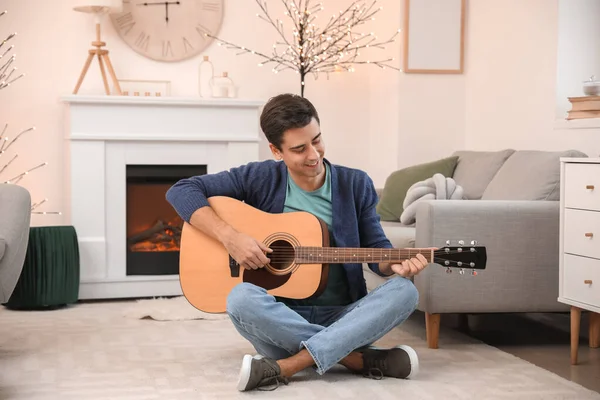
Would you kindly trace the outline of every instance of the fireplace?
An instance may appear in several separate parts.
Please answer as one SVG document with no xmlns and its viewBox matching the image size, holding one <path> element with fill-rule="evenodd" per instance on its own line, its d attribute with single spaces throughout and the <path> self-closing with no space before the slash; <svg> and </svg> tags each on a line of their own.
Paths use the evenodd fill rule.
<svg viewBox="0 0 600 400">
<path fill-rule="evenodd" d="M 221 172 L 259 159 L 259 144 L 264 138 L 260 131 L 259 116 L 263 102 L 243 99 L 208 99 L 177 97 L 88 96 L 78 94 L 63 97 L 67 107 L 65 126 L 68 143 L 65 190 L 68 201 L 65 207 L 65 218 L 77 229 L 80 252 L 80 282 L 79 299 L 130 298 L 183 295 L 178 273 L 177 226 L 181 224 L 172 208 L 165 199 L 165 190 L 181 178 Z M 147 244 L 138 235 L 144 233 L 154 247 L 143 249 Z M 147 230 L 154 228 L 158 233 L 153 239 Z M 170 227 L 163 229 L 158 221 Z"/>
<path fill-rule="evenodd" d="M 166 191 L 175 183 L 181 179 L 196 175 L 202 175 L 207 173 L 207 165 L 126 165 L 126 244 L 127 248 L 126 267 L 126 275 L 179 275 L 179 254 L 181 233 L 183 222 L 165 198 Z"/>
</svg>

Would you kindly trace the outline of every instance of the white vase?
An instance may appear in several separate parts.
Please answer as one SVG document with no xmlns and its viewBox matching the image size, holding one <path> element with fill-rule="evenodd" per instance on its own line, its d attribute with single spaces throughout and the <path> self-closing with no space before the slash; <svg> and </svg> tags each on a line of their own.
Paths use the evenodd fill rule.
<svg viewBox="0 0 600 400">
<path fill-rule="evenodd" d="M 235 97 L 235 87 L 233 82 L 229 76 L 227 72 L 223 72 L 222 76 L 218 77 L 214 77 L 212 84 L 212 97 L 221 98 L 230 98 Z"/>
<path fill-rule="evenodd" d="M 214 76 L 214 69 L 213 65 L 211 61 L 209 61 L 209 56 L 204 56 L 203 59 L 198 68 L 198 92 L 201 97 L 206 98 L 210 98 L 212 94 L 211 82 Z"/>
</svg>

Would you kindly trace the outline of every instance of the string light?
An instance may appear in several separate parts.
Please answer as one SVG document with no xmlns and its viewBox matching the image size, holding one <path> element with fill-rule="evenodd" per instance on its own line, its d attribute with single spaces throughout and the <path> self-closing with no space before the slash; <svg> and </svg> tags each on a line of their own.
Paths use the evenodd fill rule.
<svg viewBox="0 0 600 400">
<path fill-rule="evenodd" d="M 267 9 L 267 0 L 255 0 L 261 11 L 255 15 L 274 27 L 280 39 L 272 46 L 271 54 L 259 52 L 224 40 L 206 32 L 206 36 L 216 40 L 219 46 L 224 46 L 229 49 L 239 50 L 239 54 L 251 53 L 264 59 L 256 65 L 260 67 L 270 63 L 276 65 L 271 69 L 274 74 L 286 70 L 291 70 L 300 75 L 300 90 L 303 97 L 306 84 L 305 77 L 310 74 L 317 78 L 319 73 L 346 72 L 354 72 L 353 64 L 374 64 L 383 69 L 389 68 L 399 71 L 401 69 L 389 64 L 394 58 L 386 58 L 378 60 L 359 60 L 361 49 L 385 49 L 386 45 L 395 42 L 395 38 L 400 31 L 400 28 L 387 40 L 381 40 L 372 32 L 356 32 L 355 30 L 364 24 L 374 20 L 376 13 L 382 11 L 384 7 L 375 7 L 378 0 L 356 0 L 344 10 L 340 10 L 338 14 L 333 14 L 323 28 L 319 29 L 314 23 L 318 13 L 325 9 L 321 3 L 316 4 L 311 0 L 281 0 L 285 9 L 284 15 L 291 19 L 291 33 L 286 33 L 283 22 L 279 18 L 273 19 Z"/>
<path fill-rule="evenodd" d="M 5 179 L 5 175 L 11 172 L 11 165 L 20 156 L 16 153 L 11 155 L 13 149 L 12 147 L 23 135 L 36 130 L 35 126 L 23 130 L 10 138 L 6 136 L 8 129 L 8 124 L 5 124 L 0 134 L 0 184 L 17 184 L 32 172 L 48 165 L 48 163 L 44 162 L 15 175 L 9 179 Z M 9 52 L 13 50 L 14 45 L 8 45 L 9 41 L 13 39 L 17 34 L 16 32 L 7 36 L 4 40 L 0 41 L 0 90 L 5 89 L 17 80 L 25 76 L 24 73 L 16 74 L 17 69 L 14 65 L 16 58 L 16 54 L 12 54 L 9 58 L 4 61 Z M 35 214 L 50 215 L 48 214 L 62 215 L 62 213 L 57 211 L 34 211 L 42 205 L 49 201 L 46 197 L 44 200 L 31 204 L 31 214 Z M 0 17 L 6 15 L 7 11 L 0 12 Z M 10 148 L 11 152 L 7 153 Z"/>
</svg>

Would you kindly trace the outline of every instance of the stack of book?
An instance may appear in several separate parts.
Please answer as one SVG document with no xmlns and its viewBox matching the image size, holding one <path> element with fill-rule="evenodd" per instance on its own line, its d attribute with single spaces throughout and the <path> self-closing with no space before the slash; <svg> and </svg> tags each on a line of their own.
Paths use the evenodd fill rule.
<svg viewBox="0 0 600 400">
<path fill-rule="evenodd" d="M 571 103 L 571 109 L 567 115 L 567 120 L 577 119 L 594 118 L 600 118 L 600 96 L 584 96 L 582 97 L 569 97 L 568 99 Z"/>
</svg>

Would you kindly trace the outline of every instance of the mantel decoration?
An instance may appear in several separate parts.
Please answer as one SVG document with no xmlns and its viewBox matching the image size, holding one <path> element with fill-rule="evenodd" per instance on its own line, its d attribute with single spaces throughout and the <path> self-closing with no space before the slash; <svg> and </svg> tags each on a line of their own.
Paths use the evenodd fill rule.
<svg viewBox="0 0 600 400">
<path fill-rule="evenodd" d="M 0 130 L 0 183 L 17 184 L 30 173 L 47 165 L 47 162 L 40 163 L 39 165 L 33 166 L 22 172 L 14 172 L 10 166 L 18 157 L 18 153 L 14 152 L 14 144 L 24 135 L 35 130 L 35 126 L 22 130 L 14 135 L 7 136 L 12 132 L 8 128 L 8 124 L 5 124 Z M 12 43 L 17 33 L 15 32 L 8 35 L 5 39 L 0 42 L 0 95 L 5 95 L 4 89 L 8 88 L 12 84 L 26 74 L 16 72 L 17 68 L 15 65 L 16 54 L 12 53 L 14 46 Z M 40 211 L 36 209 L 49 200 L 47 198 L 40 201 L 34 202 L 31 209 L 33 214 L 62 214 L 59 212 Z M 0 14 L 0 19 L 9 12 L 3 10 Z"/>
<path fill-rule="evenodd" d="M 358 28 L 375 19 L 374 15 L 383 9 L 376 6 L 378 0 L 358 0 L 353 2 L 345 9 L 331 16 L 323 28 L 317 27 L 314 22 L 324 8 L 321 3 L 313 5 L 311 0 L 281 0 L 285 8 L 285 16 L 290 19 L 292 32 L 287 34 L 282 19 L 273 19 L 268 11 L 267 0 L 255 0 L 261 11 L 256 16 L 274 27 L 279 38 L 273 45 L 270 55 L 229 42 L 209 33 L 204 34 L 228 48 L 239 50 L 238 55 L 250 53 L 259 56 L 264 60 L 257 65 L 262 66 L 272 63 L 274 74 L 288 69 L 294 71 L 300 75 L 300 92 L 303 97 L 307 75 L 312 73 L 316 80 L 321 72 L 327 74 L 334 72 L 354 72 L 354 64 L 373 64 L 383 69 L 387 68 L 400 69 L 389 64 L 394 58 L 385 58 L 380 60 L 360 59 L 361 51 L 373 48 L 384 49 L 387 44 L 394 42 L 399 30 L 386 40 L 381 40 L 372 32 L 357 32 Z"/>
<path fill-rule="evenodd" d="M 122 0 L 76 0 L 72 10 L 95 15 L 96 35 L 95 41 L 92 41 L 92 49 L 88 50 L 88 55 L 75 87 L 73 94 L 77 94 L 90 66 L 96 57 L 99 65 L 106 94 L 110 96 L 111 92 L 107 77 L 106 67 L 114 85 L 113 93 L 117 95 L 122 95 L 121 89 L 109 56 L 109 50 L 105 49 L 106 43 L 101 40 L 101 22 L 105 14 L 121 12 L 123 5 Z"/>
</svg>

